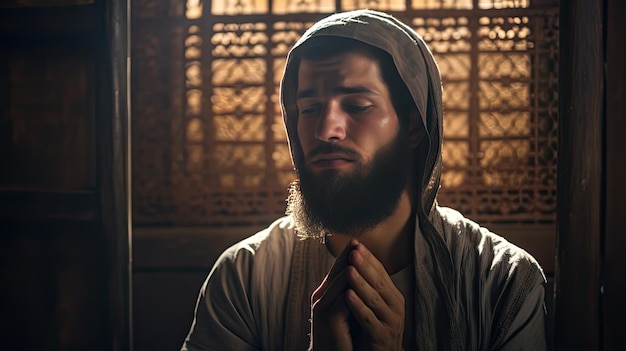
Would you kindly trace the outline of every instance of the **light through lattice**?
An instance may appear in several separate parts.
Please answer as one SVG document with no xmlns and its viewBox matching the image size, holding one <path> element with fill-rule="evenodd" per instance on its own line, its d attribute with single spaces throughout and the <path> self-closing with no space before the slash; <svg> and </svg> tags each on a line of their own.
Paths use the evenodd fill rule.
<svg viewBox="0 0 626 351">
<path fill-rule="evenodd" d="M 342 1 L 340 10 L 335 8 L 336 0 L 212 1 L 209 15 L 201 0 L 158 2 L 139 0 L 133 3 L 135 32 L 134 61 L 143 63 L 135 71 L 135 204 L 135 222 L 205 225 L 264 223 L 284 213 L 286 186 L 294 178 L 278 104 L 278 85 L 286 53 L 304 30 L 325 13 L 366 7 L 389 11 L 413 27 L 424 37 L 439 63 L 444 85 L 444 171 L 439 199 L 442 204 L 449 205 L 482 222 L 552 223 L 555 211 L 557 80 L 556 63 L 558 23 L 556 7 L 543 6 L 538 12 L 529 1 L 437 0 L 362 0 Z M 283 14 L 297 15 L 289 20 Z"/>
</svg>

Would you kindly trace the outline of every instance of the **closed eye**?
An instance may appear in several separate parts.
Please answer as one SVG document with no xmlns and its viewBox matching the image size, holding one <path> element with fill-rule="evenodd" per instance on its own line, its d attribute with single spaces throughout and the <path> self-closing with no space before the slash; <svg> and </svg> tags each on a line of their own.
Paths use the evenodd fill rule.
<svg viewBox="0 0 626 351">
<path fill-rule="evenodd" d="M 371 110 L 374 106 L 372 105 L 357 105 L 351 104 L 353 105 L 348 105 L 343 108 L 349 113 L 354 114 L 358 114 L 365 113 Z"/>
<path fill-rule="evenodd" d="M 300 115 L 305 116 L 314 116 L 318 115 L 321 108 L 321 104 L 310 104 L 303 106 L 299 107 L 299 111 Z"/>
</svg>

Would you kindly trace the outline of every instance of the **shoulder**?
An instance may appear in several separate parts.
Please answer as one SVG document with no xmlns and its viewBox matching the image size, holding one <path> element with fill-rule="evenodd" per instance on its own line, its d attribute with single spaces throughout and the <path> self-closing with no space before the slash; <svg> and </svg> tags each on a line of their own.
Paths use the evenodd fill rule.
<svg viewBox="0 0 626 351">
<path fill-rule="evenodd" d="M 284 301 L 289 283 L 289 277 L 294 243 L 297 237 L 293 231 L 293 226 L 290 217 L 284 217 L 277 220 L 265 229 L 229 247 L 216 261 L 203 286 L 202 295 L 206 296 L 206 302 L 210 310 L 216 310 L 215 315 L 222 319 L 226 318 L 231 313 L 226 306 L 235 306 L 239 314 L 247 316 L 258 326 L 264 317 L 271 327 L 280 329 L 280 318 L 282 306 L 279 302 Z"/>
<path fill-rule="evenodd" d="M 280 265 L 290 258 L 294 243 L 297 239 L 294 229 L 293 222 L 290 217 L 282 217 L 275 221 L 263 230 L 231 246 L 223 252 L 217 260 L 211 273 L 214 274 L 216 270 L 223 268 L 230 269 L 234 268 L 239 271 L 252 268 L 256 265 L 262 265 L 266 268 L 271 268 L 267 265 Z"/>
<path fill-rule="evenodd" d="M 465 321 L 465 337 L 468 344 L 476 345 L 487 342 L 494 348 L 542 350 L 545 338 L 543 330 L 544 316 L 543 304 L 545 276 L 538 262 L 526 251 L 464 216 L 457 211 L 447 208 L 438 208 L 436 221 L 452 258 L 455 284 L 453 292 L 457 303 L 462 304 L 460 320 Z"/>
<path fill-rule="evenodd" d="M 500 235 L 492 232 L 488 229 L 465 217 L 459 211 L 439 206 L 438 210 L 441 220 L 442 233 L 455 263 L 467 265 L 469 260 L 476 265 L 479 270 L 493 274 L 501 274 L 503 279 L 510 278 L 520 272 L 527 279 L 542 283 L 545 279 L 542 270 L 535 258 L 526 251 L 510 242 Z"/>
<path fill-rule="evenodd" d="M 193 323 L 185 345 L 189 350 L 220 349 L 227 345 L 234 349 L 275 349 L 282 339 L 282 319 L 284 306 L 279 302 L 284 301 L 285 292 L 288 285 L 288 274 L 284 274 L 284 267 L 290 265 L 292 248 L 296 238 L 290 218 L 284 217 L 277 220 L 265 229 L 233 245 L 224 251 L 215 263 L 201 289 L 197 304 Z"/>
</svg>

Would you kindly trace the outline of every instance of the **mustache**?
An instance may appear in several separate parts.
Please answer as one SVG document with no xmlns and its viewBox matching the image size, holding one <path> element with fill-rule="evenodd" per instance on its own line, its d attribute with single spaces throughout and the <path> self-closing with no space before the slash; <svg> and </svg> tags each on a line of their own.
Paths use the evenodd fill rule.
<svg viewBox="0 0 626 351">
<path fill-rule="evenodd" d="M 361 155 L 355 150 L 332 143 L 323 142 L 314 148 L 307 154 L 307 158 L 311 158 L 321 154 L 339 153 L 348 156 L 353 159 L 359 161 L 362 159 Z"/>
</svg>

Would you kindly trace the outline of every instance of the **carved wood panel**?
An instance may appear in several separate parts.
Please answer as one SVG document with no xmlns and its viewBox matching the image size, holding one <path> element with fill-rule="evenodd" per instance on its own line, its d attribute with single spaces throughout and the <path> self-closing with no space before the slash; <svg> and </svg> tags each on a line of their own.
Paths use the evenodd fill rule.
<svg viewBox="0 0 626 351">
<path fill-rule="evenodd" d="M 329 12 L 367 7 L 388 11 L 412 26 L 426 39 L 440 66 L 444 87 L 444 170 L 439 200 L 442 205 L 454 207 L 481 223 L 554 224 L 556 209 L 556 162 L 558 103 L 558 8 L 553 1 L 414 0 L 410 1 L 224 1 L 202 2 L 197 0 L 156 2 L 151 0 L 133 1 L 133 54 L 134 221 L 139 226 L 170 225 L 217 226 L 267 223 L 284 212 L 287 186 L 294 178 L 278 104 L 278 84 L 287 51 L 308 26 Z"/>
</svg>

